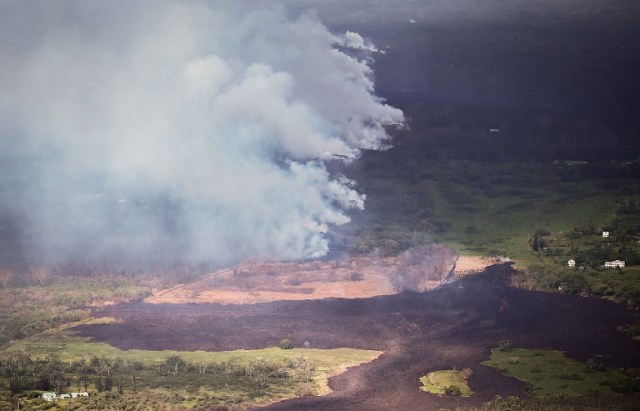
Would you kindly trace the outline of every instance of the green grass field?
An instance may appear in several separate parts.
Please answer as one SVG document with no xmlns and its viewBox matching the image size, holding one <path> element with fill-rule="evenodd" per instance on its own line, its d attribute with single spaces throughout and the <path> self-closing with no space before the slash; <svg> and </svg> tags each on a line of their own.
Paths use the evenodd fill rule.
<svg viewBox="0 0 640 411">
<path fill-rule="evenodd" d="M 492 349 L 491 358 L 481 364 L 499 369 L 507 375 L 528 383 L 531 387 L 531 394 L 535 396 L 578 396 L 602 394 L 611 394 L 622 391 L 631 378 L 619 370 L 601 367 L 594 363 L 584 363 L 566 358 L 562 352 L 548 349 L 527 349 L 515 348 L 508 350 Z"/>
<path fill-rule="evenodd" d="M 454 166 L 444 167 L 439 171 L 435 181 L 428 186 L 435 205 L 436 213 L 451 223 L 450 228 L 443 236 L 443 240 L 463 253 L 499 255 L 510 257 L 523 266 L 539 262 L 537 256 L 531 253 L 529 239 L 536 230 L 542 228 L 552 232 L 563 232 L 588 223 L 601 227 L 612 217 L 616 203 L 627 196 L 619 192 L 603 189 L 599 181 L 594 179 L 566 181 L 560 176 L 562 169 L 552 165 L 532 164 L 509 164 L 491 165 L 463 164 L 459 169 Z M 631 185 L 636 189 L 640 188 L 638 181 L 631 181 Z"/>
</svg>

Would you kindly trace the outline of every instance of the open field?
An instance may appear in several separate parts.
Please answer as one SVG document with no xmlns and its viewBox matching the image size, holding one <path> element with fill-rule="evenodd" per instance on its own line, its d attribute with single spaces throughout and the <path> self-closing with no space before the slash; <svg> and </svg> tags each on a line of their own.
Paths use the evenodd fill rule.
<svg viewBox="0 0 640 411">
<path fill-rule="evenodd" d="M 516 348 L 512 349 L 492 349 L 491 358 L 481 364 L 497 368 L 506 374 L 530 384 L 531 388 L 531 394 L 535 396 L 577 396 L 607 394 L 614 394 L 624 392 L 625 385 L 633 383 L 633 378 L 616 369 L 606 368 L 598 364 L 600 357 L 591 357 L 585 362 L 567 359 L 562 352 L 546 349 L 527 349 Z"/>
<path fill-rule="evenodd" d="M 445 241 L 464 251 L 494 254 L 508 256 L 524 265 L 535 263 L 537 259 L 530 252 L 529 238 L 537 229 L 544 228 L 550 231 L 567 231 L 586 222 L 602 226 L 612 214 L 616 200 L 611 194 L 594 186 L 593 182 L 563 181 L 552 165 L 513 165 L 496 166 L 494 170 L 485 166 L 475 170 L 473 165 L 461 170 L 469 178 L 446 178 L 435 183 L 433 190 L 437 213 L 452 221 L 451 228 L 445 235 Z"/>
</svg>

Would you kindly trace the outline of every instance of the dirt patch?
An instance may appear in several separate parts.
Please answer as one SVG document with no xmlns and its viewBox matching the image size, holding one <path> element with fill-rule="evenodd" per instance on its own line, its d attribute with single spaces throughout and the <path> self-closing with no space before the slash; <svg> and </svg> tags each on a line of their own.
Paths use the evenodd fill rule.
<svg viewBox="0 0 640 411">
<path fill-rule="evenodd" d="M 488 267 L 492 265 L 497 264 L 501 262 L 499 258 L 495 257 L 469 256 L 459 256 L 456 262 L 454 272 L 455 277 L 460 277 L 471 274 L 478 273 L 484 271 Z"/>
<path fill-rule="evenodd" d="M 363 298 L 396 294 L 404 289 L 410 289 L 422 291 L 433 289 L 440 285 L 451 271 L 455 262 L 455 251 L 438 245 L 431 245 L 410 250 L 397 257 L 382 258 L 360 257 L 328 261 L 319 260 L 302 262 L 263 262 L 249 261 L 228 269 L 220 270 L 194 283 L 178 285 L 170 289 L 158 292 L 144 301 L 156 304 L 165 303 L 173 304 L 196 303 L 245 304 L 287 300 L 287 301 L 334 298 Z"/>
<path fill-rule="evenodd" d="M 504 285 L 512 271 L 509 265 L 495 265 L 478 275 L 468 276 L 432 291 L 421 293 L 406 293 L 362 299 L 334 299 L 277 302 L 243 305 L 203 304 L 129 304 L 100 308 L 94 315 L 116 317 L 121 323 L 88 325 L 73 328 L 81 335 L 108 342 L 122 349 L 228 350 L 260 348 L 277 345 L 281 338 L 289 338 L 296 347 L 308 340 L 313 348 L 350 347 L 385 351 L 380 357 L 372 362 L 346 371 L 329 381 L 334 392 L 326 396 L 297 399 L 272 405 L 268 409 L 287 410 L 372 410 L 411 409 L 428 410 L 478 405 L 490 400 L 496 395 L 526 395 L 526 385 L 478 363 L 489 358 L 490 350 L 499 340 L 508 339 L 517 347 L 552 347 L 566 352 L 568 357 L 584 361 L 597 356 L 608 367 L 640 367 L 640 343 L 615 330 L 618 325 L 632 322 L 634 314 L 618 304 L 597 299 L 513 289 Z M 432 370 L 460 368 L 474 371 L 468 382 L 475 395 L 469 398 L 440 397 L 421 392 L 419 378 Z"/>
<path fill-rule="evenodd" d="M 174 304 L 189 303 L 251 304 L 270 301 L 320 299 L 327 298 L 363 298 L 381 295 L 388 295 L 396 293 L 391 280 L 395 267 L 394 258 L 378 259 L 361 257 L 342 261 L 310 261 L 301 263 L 253 262 L 246 262 L 229 269 L 220 270 L 203 279 L 191 284 L 182 284 L 154 295 L 144 300 L 149 303 L 170 303 Z"/>
</svg>

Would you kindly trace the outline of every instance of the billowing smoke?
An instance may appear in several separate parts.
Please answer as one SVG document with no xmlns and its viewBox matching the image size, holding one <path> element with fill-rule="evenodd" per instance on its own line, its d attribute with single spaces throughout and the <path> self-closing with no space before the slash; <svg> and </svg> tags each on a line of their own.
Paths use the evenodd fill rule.
<svg viewBox="0 0 640 411">
<path fill-rule="evenodd" d="M 0 211 L 22 221 L 22 239 L 31 258 L 54 259 L 77 257 L 170 258 L 224 262 L 255 255 L 292 259 L 320 256 L 328 251 L 326 233 L 332 226 L 348 223 L 347 208 L 363 208 L 365 195 L 355 190 L 353 181 L 327 172 L 326 161 L 352 161 L 364 149 L 383 149 L 390 143 L 386 128 L 404 123 L 402 112 L 375 96 L 369 61 L 376 48 L 357 33 L 332 34 L 311 14 L 290 17 L 283 8 L 245 1 L 186 2 L 136 1 L 12 1 L 0 2 Z"/>
</svg>

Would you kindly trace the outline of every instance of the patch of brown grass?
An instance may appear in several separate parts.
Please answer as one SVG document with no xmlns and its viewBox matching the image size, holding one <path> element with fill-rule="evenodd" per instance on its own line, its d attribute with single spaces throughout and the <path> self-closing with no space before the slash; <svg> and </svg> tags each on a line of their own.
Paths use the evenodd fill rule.
<svg viewBox="0 0 640 411">
<path fill-rule="evenodd" d="M 460 277 L 471 274 L 477 273 L 485 270 L 488 266 L 500 263 L 499 259 L 491 257 L 473 256 L 459 256 L 457 260 L 455 269 L 453 274 L 457 277 Z"/>
<path fill-rule="evenodd" d="M 179 285 L 149 297 L 146 301 L 152 303 L 171 303 L 210 302 L 230 304 L 242 304 L 284 300 L 298 300 L 332 298 L 364 298 L 373 296 L 395 294 L 390 279 L 395 263 L 393 258 L 375 260 L 367 257 L 359 257 L 340 261 L 316 261 L 280 263 L 276 262 L 246 262 L 232 268 L 220 270 L 194 283 Z"/>
<path fill-rule="evenodd" d="M 375 258 L 359 256 L 340 260 L 324 261 L 317 260 L 301 262 L 246 261 L 234 267 L 217 271 L 202 279 L 190 284 L 182 284 L 156 293 L 144 301 L 151 303 L 171 303 L 175 304 L 192 303 L 250 304 L 264 302 L 286 300 L 300 300 L 334 298 L 366 298 L 375 296 L 395 294 L 402 290 L 397 287 L 398 274 L 407 264 L 401 257 Z M 434 266 L 425 271 L 431 273 L 424 286 L 428 289 L 437 287 L 450 271 L 453 261 L 433 263 L 427 257 L 426 264 Z M 480 270 L 489 264 L 478 258 L 461 257 L 463 269 L 476 268 Z"/>
</svg>

